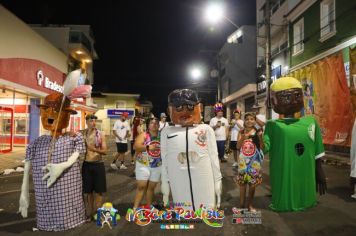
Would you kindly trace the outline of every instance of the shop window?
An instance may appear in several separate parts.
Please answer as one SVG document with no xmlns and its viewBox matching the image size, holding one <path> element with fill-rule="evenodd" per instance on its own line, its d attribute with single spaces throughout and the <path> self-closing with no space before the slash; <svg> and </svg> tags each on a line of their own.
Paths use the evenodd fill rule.
<svg viewBox="0 0 356 236">
<path fill-rule="evenodd" d="M 27 120 L 24 118 L 20 118 L 15 120 L 15 134 L 27 135 L 27 131 L 26 126 Z"/>
<path fill-rule="evenodd" d="M 11 132 L 11 119 L 9 118 L 2 118 L 1 120 L 0 118 L 1 124 L 1 134 L 4 135 L 9 135 Z"/>
<path fill-rule="evenodd" d="M 335 14 L 335 0 L 325 0 L 320 3 L 320 41 L 322 42 L 336 34 Z"/>
<path fill-rule="evenodd" d="M 126 106 L 126 101 L 121 100 L 117 100 L 119 101 L 116 101 L 116 108 L 124 108 L 125 110 Z"/>
<path fill-rule="evenodd" d="M 293 56 L 303 52 L 304 48 L 304 42 L 303 44 L 304 36 L 304 20 L 303 18 L 293 25 Z"/>
</svg>

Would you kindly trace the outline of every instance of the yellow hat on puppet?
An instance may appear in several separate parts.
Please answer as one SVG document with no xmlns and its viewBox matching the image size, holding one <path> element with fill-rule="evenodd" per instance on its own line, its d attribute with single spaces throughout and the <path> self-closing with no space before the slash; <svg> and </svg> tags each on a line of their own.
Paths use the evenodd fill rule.
<svg viewBox="0 0 356 236">
<path fill-rule="evenodd" d="M 276 92 L 289 89 L 298 88 L 302 88 L 302 86 L 300 82 L 296 79 L 293 77 L 281 77 L 272 83 L 270 87 L 272 91 Z"/>
</svg>

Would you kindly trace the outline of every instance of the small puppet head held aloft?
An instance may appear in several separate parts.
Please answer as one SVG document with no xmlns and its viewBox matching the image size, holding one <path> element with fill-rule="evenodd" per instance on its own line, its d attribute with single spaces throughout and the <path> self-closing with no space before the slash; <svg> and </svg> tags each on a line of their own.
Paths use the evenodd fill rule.
<svg viewBox="0 0 356 236">
<path fill-rule="evenodd" d="M 196 92 L 190 89 L 177 89 L 170 93 L 168 97 L 168 106 L 169 115 L 171 119 L 174 124 L 184 126 L 182 127 L 191 126 L 194 124 L 199 124 L 201 119 L 201 104 L 199 101 L 198 96 Z"/>
<path fill-rule="evenodd" d="M 296 79 L 292 77 L 282 77 L 271 84 L 271 92 L 272 106 L 274 111 L 279 114 L 283 114 L 286 117 L 294 117 L 294 114 L 302 109 L 304 105 L 303 100 L 303 95 L 302 86 L 300 82 Z"/>
<path fill-rule="evenodd" d="M 71 113 L 74 114 L 78 113 L 70 108 L 70 100 L 66 97 L 63 105 L 62 110 L 59 115 L 60 108 L 63 98 L 63 94 L 54 93 L 46 96 L 43 104 L 39 105 L 40 111 L 41 121 L 44 129 L 51 131 L 51 134 L 56 133 L 60 134 L 64 128 L 68 126 Z M 58 122 L 57 130 L 55 132 L 56 126 L 56 122 Z"/>
</svg>

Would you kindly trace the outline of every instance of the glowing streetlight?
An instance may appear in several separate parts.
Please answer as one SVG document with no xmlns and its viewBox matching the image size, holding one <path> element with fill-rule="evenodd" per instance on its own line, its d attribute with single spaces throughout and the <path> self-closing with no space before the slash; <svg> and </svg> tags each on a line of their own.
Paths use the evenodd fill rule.
<svg viewBox="0 0 356 236">
<path fill-rule="evenodd" d="M 193 67 L 190 71 L 190 75 L 192 79 L 193 78 L 195 80 L 200 79 L 202 77 L 202 73 L 203 74 L 201 69 L 196 67 L 194 69 Z"/>
<path fill-rule="evenodd" d="M 223 5 L 221 4 L 215 3 L 211 3 L 213 4 L 208 5 L 205 10 L 205 19 L 209 22 L 214 24 L 221 20 L 224 16 L 224 12 Z"/>
</svg>

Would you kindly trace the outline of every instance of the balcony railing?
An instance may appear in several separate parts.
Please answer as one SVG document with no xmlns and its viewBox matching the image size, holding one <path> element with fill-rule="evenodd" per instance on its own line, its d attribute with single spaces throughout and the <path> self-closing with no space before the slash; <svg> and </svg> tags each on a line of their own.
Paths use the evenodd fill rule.
<svg viewBox="0 0 356 236">
<path fill-rule="evenodd" d="M 71 31 L 70 34 L 69 42 L 72 43 L 80 43 L 84 45 L 88 50 L 91 54 L 92 53 L 92 49 L 90 41 L 85 34 L 79 31 Z"/>
</svg>

